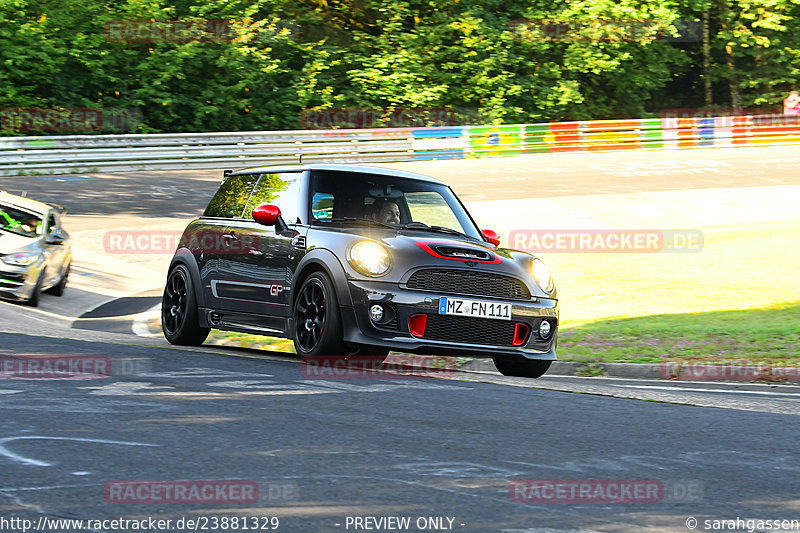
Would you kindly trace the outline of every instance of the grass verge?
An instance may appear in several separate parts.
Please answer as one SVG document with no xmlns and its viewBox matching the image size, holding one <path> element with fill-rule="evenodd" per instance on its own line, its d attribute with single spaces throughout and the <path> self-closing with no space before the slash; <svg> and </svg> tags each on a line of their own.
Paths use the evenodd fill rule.
<svg viewBox="0 0 800 533">
<path fill-rule="evenodd" d="M 760 363 L 800 363 L 800 304 L 787 304 L 761 309 L 680 314 L 669 314 L 601 321 L 560 331 L 558 355 L 562 361 L 656 363 L 674 360 L 705 362 L 728 362 L 732 361 Z"/>
</svg>

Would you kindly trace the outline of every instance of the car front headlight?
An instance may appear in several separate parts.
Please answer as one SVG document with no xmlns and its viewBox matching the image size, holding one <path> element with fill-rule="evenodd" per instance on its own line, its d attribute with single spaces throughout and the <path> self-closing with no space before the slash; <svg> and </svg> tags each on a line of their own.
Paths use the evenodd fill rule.
<svg viewBox="0 0 800 533">
<path fill-rule="evenodd" d="M 2 257 L 2 261 L 9 265 L 18 266 L 28 266 L 34 263 L 39 258 L 39 254 L 35 253 L 12 253 Z"/>
<path fill-rule="evenodd" d="M 391 263 L 391 257 L 389 251 L 381 245 L 376 242 L 364 240 L 355 244 L 350 251 L 349 258 L 350 264 L 357 270 L 363 274 L 370 276 L 379 276 L 384 274 L 389 270 Z"/>
<path fill-rule="evenodd" d="M 543 291 L 548 294 L 553 294 L 555 290 L 555 284 L 549 269 L 540 259 L 534 258 L 531 268 L 533 276 L 536 282 Z"/>
</svg>

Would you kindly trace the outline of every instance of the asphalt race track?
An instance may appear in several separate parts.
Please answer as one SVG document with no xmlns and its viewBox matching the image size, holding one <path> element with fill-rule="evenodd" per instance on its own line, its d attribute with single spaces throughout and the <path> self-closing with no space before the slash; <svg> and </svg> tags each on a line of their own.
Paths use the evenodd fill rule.
<svg viewBox="0 0 800 533">
<path fill-rule="evenodd" d="M 41 518 L 204 520 L 226 517 L 262 517 L 269 530 L 300 532 L 373 531 L 551 532 L 660 531 L 708 531 L 705 520 L 800 519 L 800 455 L 796 442 L 800 387 L 785 385 L 645 381 L 547 376 L 539 380 L 506 378 L 493 373 L 447 373 L 434 377 L 383 376 L 372 379 L 307 378 L 292 355 L 212 346 L 189 349 L 171 347 L 160 337 L 132 333 L 138 315 L 156 305 L 168 254 L 108 253 L 101 234 L 123 228 L 167 228 L 178 231 L 203 208 L 219 182 L 220 171 L 59 177 L 0 178 L 0 188 L 68 206 L 67 228 L 76 242 L 76 277 L 63 298 L 46 297 L 38 310 L 0 301 L 0 365 L 22 355 L 53 355 L 101 363 L 104 370 L 90 379 L 17 379 L 8 371 L 0 375 L 0 532 L 23 531 L 1 522 L 12 517 L 38 524 Z M 465 200 L 488 211 L 493 202 L 517 199 L 549 199 L 719 189 L 790 187 L 800 185 L 800 149 L 767 147 L 758 149 L 549 155 L 502 159 L 394 165 L 435 175 L 450 183 Z M 209 482 L 221 480 L 258 488 L 256 497 L 243 502 L 217 495 L 200 503 L 167 503 L 161 498 L 122 504 L 110 491 L 124 481 Z M 629 500 L 569 496 L 569 486 L 632 487 Z M 121 531 L 110 526 L 51 527 L 45 531 Z M 532 491 L 531 479 L 563 492 Z M 409 518 L 407 528 L 387 517 Z M 161 531 L 196 531 L 175 525 Z M 243 530 L 208 526 L 206 531 Z M 636 486 L 656 489 L 637 494 Z"/>
</svg>

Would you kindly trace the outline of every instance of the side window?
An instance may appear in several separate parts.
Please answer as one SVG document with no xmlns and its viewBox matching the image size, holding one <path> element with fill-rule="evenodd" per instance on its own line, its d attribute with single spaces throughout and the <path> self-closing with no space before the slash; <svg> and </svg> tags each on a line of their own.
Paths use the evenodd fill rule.
<svg viewBox="0 0 800 533">
<path fill-rule="evenodd" d="M 207 217 L 230 218 L 236 218 L 241 217 L 243 213 L 254 187 L 259 179 L 260 175 L 256 174 L 249 175 L 233 176 L 224 181 L 213 198 L 208 205 L 203 215 Z"/>
<path fill-rule="evenodd" d="M 45 229 L 45 234 L 48 235 L 57 229 L 57 223 L 54 215 L 52 213 L 48 218 L 47 225 Z"/>
<path fill-rule="evenodd" d="M 275 205 L 281 210 L 283 220 L 288 224 L 295 224 L 299 216 L 298 205 L 300 189 L 302 182 L 302 173 L 284 173 L 280 174 L 261 174 L 258 182 L 255 186 L 244 209 L 243 218 L 252 219 L 252 210 L 264 203 Z"/>
</svg>

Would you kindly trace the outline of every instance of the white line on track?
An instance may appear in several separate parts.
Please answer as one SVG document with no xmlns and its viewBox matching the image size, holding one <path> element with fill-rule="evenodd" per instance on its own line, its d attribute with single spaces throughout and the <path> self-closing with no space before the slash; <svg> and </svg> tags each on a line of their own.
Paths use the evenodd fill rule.
<svg viewBox="0 0 800 533">
<path fill-rule="evenodd" d="M 677 392 L 694 392 L 715 393 L 738 394 L 744 394 L 763 395 L 787 397 L 800 397 L 800 394 L 794 393 L 743 390 L 723 389 L 686 388 L 682 387 L 650 386 L 626 385 L 616 385 L 625 388 L 645 389 L 656 390 L 663 390 Z"/>
<path fill-rule="evenodd" d="M 151 444 L 132 442 L 106 440 L 102 439 L 77 438 L 65 437 L 35 436 L 21 436 L 17 437 L 9 437 L 0 439 L 0 455 L 4 456 L 16 462 L 34 466 L 52 466 L 52 464 L 34 459 L 30 459 L 12 452 L 5 447 L 5 444 L 11 442 L 19 440 L 52 440 L 67 441 L 84 442 L 104 444 L 112 444 L 128 446 L 150 446 L 154 447 L 158 445 Z"/>
<path fill-rule="evenodd" d="M 142 337 L 160 337 L 160 334 L 150 333 L 147 323 L 153 316 L 157 316 L 160 312 L 161 306 L 161 302 L 151 308 L 135 316 L 132 323 L 132 330 L 135 335 Z"/>
</svg>

